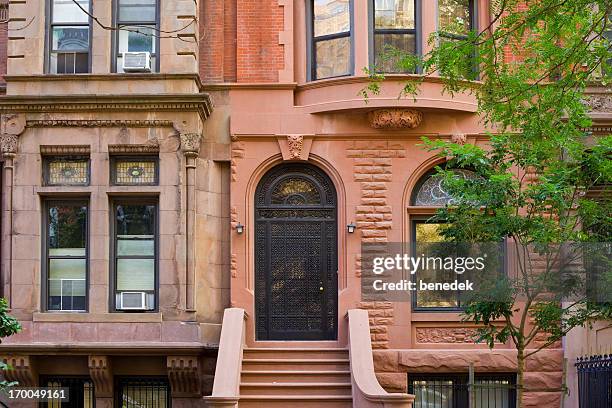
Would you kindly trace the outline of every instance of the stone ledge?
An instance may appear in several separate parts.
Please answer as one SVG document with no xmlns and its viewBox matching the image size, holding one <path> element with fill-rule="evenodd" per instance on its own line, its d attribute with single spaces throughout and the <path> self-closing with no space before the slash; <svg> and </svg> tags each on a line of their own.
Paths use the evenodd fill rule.
<svg viewBox="0 0 612 408">
<path fill-rule="evenodd" d="M 111 322 L 132 323 L 162 323 L 162 313 L 105 313 L 101 314 L 81 313 L 64 313 L 48 312 L 46 313 L 33 313 L 32 317 L 34 322 L 86 322 L 93 323 L 102 322 L 107 323 Z"/>
</svg>

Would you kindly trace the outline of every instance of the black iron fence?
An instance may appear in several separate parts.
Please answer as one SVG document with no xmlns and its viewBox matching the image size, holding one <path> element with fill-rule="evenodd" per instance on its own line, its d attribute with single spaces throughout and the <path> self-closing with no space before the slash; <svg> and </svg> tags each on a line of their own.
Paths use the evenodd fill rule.
<svg viewBox="0 0 612 408">
<path fill-rule="evenodd" d="M 516 383 L 514 374 L 478 374 L 471 376 L 467 374 L 445 374 L 413 375 L 409 374 L 408 392 L 415 395 L 415 402 L 412 408 L 516 408 Z"/>
<path fill-rule="evenodd" d="M 612 407 L 612 355 L 596 355 L 592 356 L 579 358 L 576 363 L 578 375 L 579 397 L 579 408 L 608 408 Z"/>
</svg>

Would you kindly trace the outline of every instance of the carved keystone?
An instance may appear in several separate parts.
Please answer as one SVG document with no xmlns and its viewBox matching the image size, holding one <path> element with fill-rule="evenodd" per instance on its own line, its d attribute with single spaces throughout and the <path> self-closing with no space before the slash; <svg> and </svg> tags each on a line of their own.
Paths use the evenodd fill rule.
<svg viewBox="0 0 612 408">
<path fill-rule="evenodd" d="M 423 115 L 422 112 L 412 109 L 394 108 L 389 109 L 378 109 L 368 113 L 368 117 L 371 127 L 378 129 L 410 129 L 418 127 L 421 123 L 423 119 Z"/>
<path fill-rule="evenodd" d="M 186 397 L 199 396 L 201 392 L 200 364 L 197 356 L 167 356 L 167 370 L 173 397 Z"/>
<path fill-rule="evenodd" d="M 112 397 L 113 393 L 113 378 L 110 359 L 106 356 L 89 356 L 88 363 L 90 375 L 94 383 L 95 389 L 96 397 Z"/>
<path fill-rule="evenodd" d="M 35 365 L 35 360 L 31 356 L 25 355 L 13 355 L 11 356 L 2 356 L 0 358 L 4 363 L 9 365 L 9 369 L 2 372 L 5 379 L 10 382 L 15 381 L 19 383 L 19 386 L 32 387 L 38 385 L 38 374 Z"/>
</svg>

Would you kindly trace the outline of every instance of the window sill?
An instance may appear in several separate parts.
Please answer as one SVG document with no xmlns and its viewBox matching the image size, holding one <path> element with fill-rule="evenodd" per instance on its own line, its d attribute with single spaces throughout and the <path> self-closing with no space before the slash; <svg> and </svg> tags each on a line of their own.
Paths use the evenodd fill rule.
<svg viewBox="0 0 612 408">
<path fill-rule="evenodd" d="M 42 196 L 50 196 L 59 195 L 63 196 L 72 195 L 77 196 L 90 195 L 97 187 L 89 186 L 84 186 L 67 185 L 63 186 L 49 186 L 35 187 L 35 193 Z"/>
<path fill-rule="evenodd" d="M 107 192 L 108 195 L 158 195 L 161 193 L 161 189 L 159 185 L 152 186 L 150 185 L 129 185 L 124 186 L 109 186 Z"/>
<path fill-rule="evenodd" d="M 78 312 L 35 312 L 33 315 L 33 322 L 73 322 L 77 323 L 82 322 L 96 323 L 100 322 L 109 323 L 162 323 L 162 312 L 148 313 L 101 313 L 97 314 Z"/>
</svg>

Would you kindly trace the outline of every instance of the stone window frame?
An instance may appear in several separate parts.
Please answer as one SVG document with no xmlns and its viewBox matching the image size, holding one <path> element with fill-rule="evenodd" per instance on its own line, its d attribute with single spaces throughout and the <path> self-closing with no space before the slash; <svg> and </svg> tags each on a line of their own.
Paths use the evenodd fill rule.
<svg viewBox="0 0 612 408">
<path fill-rule="evenodd" d="M 306 21 L 307 49 L 307 81 L 313 81 L 325 79 L 340 78 L 354 75 L 355 68 L 354 55 L 354 49 L 355 45 L 354 38 L 354 0 L 349 0 L 349 32 L 336 33 L 317 37 L 314 36 L 314 9 L 313 2 L 316 0 L 306 0 Z M 321 78 L 317 78 L 316 71 L 317 66 L 316 61 L 316 43 L 322 41 L 348 37 L 350 42 L 349 69 L 349 73 L 336 76 Z"/>
<path fill-rule="evenodd" d="M 88 26 L 88 68 L 86 74 L 92 73 L 92 52 L 93 30 L 93 20 L 91 16 L 94 15 L 93 0 L 89 0 L 89 14 L 87 23 L 53 23 L 53 4 L 55 0 L 46 0 L 46 22 L 45 27 L 46 31 L 45 40 L 45 58 L 44 62 L 45 66 L 45 71 L 47 74 L 60 75 L 74 75 L 79 73 L 54 73 L 50 72 L 52 48 L 53 38 L 52 40 L 54 26 Z"/>
<path fill-rule="evenodd" d="M 172 389 L 168 377 L 162 376 L 115 376 L 114 380 L 115 398 L 115 406 L 122 406 L 122 400 L 124 387 L 130 387 L 130 383 L 149 387 L 154 386 L 163 389 L 165 388 L 166 398 L 166 406 L 157 405 L 161 408 L 172 408 Z"/>
<path fill-rule="evenodd" d="M 55 197 L 51 196 L 43 200 L 43 218 L 42 222 L 43 228 L 42 244 L 41 281 L 41 308 L 44 312 L 53 313 L 89 313 L 90 263 L 90 232 L 91 214 L 90 197 Z M 75 205 L 80 203 L 86 205 L 87 209 L 87 219 L 85 235 L 86 239 L 85 250 L 85 255 L 79 258 L 85 258 L 85 310 L 49 310 L 48 304 L 49 296 L 49 262 L 51 258 L 49 254 L 49 236 L 48 232 L 49 220 L 49 209 L 52 204 L 60 205 L 69 203 Z"/>
<path fill-rule="evenodd" d="M 368 3 L 368 33 L 369 39 L 368 44 L 369 52 L 368 59 L 369 57 L 370 70 L 375 68 L 376 53 L 375 46 L 375 38 L 376 34 L 414 34 L 415 38 L 415 55 L 422 55 L 422 6 L 423 8 L 422 0 L 412 0 L 414 3 L 414 7 L 415 29 L 378 29 L 375 27 L 376 7 L 376 0 L 370 0 Z M 401 74 L 401 72 L 388 72 L 392 74 Z M 418 67 L 416 73 L 420 73 L 420 69 Z"/>
<path fill-rule="evenodd" d="M 109 269 L 110 273 L 109 290 L 109 310 L 113 313 L 158 313 L 160 308 L 159 302 L 160 280 L 159 266 L 160 250 L 159 246 L 160 238 L 160 200 L 158 195 L 134 196 L 128 196 L 120 195 L 111 197 L 110 204 L 110 226 L 109 236 L 111 240 L 110 251 L 110 262 Z M 117 244 L 116 209 L 119 204 L 140 205 L 151 205 L 155 206 L 156 215 L 154 236 L 154 301 L 154 307 L 147 310 L 125 310 L 117 309 L 116 295 L 117 295 Z"/>
<path fill-rule="evenodd" d="M 120 25 L 155 26 L 155 34 L 154 39 L 156 52 L 150 56 L 155 56 L 155 64 L 151 68 L 151 72 L 148 74 L 159 73 L 160 69 L 160 31 L 159 33 L 161 22 L 161 10 L 160 6 L 161 0 L 156 0 L 156 16 L 155 21 L 142 22 L 126 21 L 121 21 L 119 18 L 119 4 L 121 0 L 112 0 L 112 16 L 113 26 L 118 28 Z M 119 29 L 112 31 L 112 42 L 111 59 L 111 68 L 113 73 L 118 73 L 117 63 L 119 51 Z"/>
<path fill-rule="evenodd" d="M 109 181 L 110 185 L 115 186 L 158 186 L 160 181 L 160 162 L 158 154 L 127 155 L 119 154 L 110 154 L 110 177 Z M 155 166 L 155 181 L 150 183 L 138 183 L 134 184 L 124 183 L 116 183 L 116 167 L 117 163 L 124 160 L 147 161 L 154 162 Z"/>
</svg>

